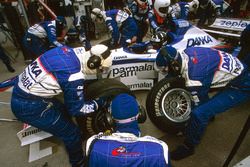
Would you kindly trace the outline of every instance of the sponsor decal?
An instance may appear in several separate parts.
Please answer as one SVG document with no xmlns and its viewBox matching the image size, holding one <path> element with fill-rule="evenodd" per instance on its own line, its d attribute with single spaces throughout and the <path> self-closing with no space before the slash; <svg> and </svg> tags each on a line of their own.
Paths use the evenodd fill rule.
<svg viewBox="0 0 250 167">
<path fill-rule="evenodd" d="M 127 85 L 128 86 L 130 90 L 134 90 L 145 89 L 151 89 L 153 87 L 153 83 L 151 82 L 143 82 L 139 83 L 131 84 Z"/>
<path fill-rule="evenodd" d="M 53 135 L 49 133 L 48 133 L 37 128 L 29 125 L 27 124 L 25 124 L 23 129 L 17 133 L 17 136 L 21 142 L 21 146 L 27 145 L 44 139 L 49 137 Z"/>
<path fill-rule="evenodd" d="M 187 42 L 187 46 L 186 46 L 187 48 L 190 47 L 198 46 L 203 45 L 210 43 L 214 42 L 213 41 L 212 38 L 208 35 L 204 36 L 201 36 L 193 38 L 189 38 Z"/>
<path fill-rule="evenodd" d="M 38 133 L 39 132 L 43 130 L 38 129 L 34 129 L 29 131 L 23 131 L 25 132 L 21 133 L 22 137 L 26 137 L 31 135 L 34 134 Z"/>
<path fill-rule="evenodd" d="M 32 74 L 34 74 L 36 78 L 42 73 L 42 71 L 38 65 L 38 63 L 39 62 L 35 61 L 34 62 L 30 64 L 30 69 Z"/>
<path fill-rule="evenodd" d="M 33 84 L 29 77 L 27 76 L 25 70 L 21 75 L 21 80 L 22 84 L 25 88 L 29 90 L 30 88 Z"/>
<path fill-rule="evenodd" d="M 157 93 L 156 98 L 154 101 L 155 112 L 155 116 L 158 117 L 164 116 L 164 114 L 162 110 L 163 110 L 161 106 L 161 100 L 164 95 L 164 93 L 163 95 L 164 91 L 170 87 L 170 83 L 165 84 Z"/>
<path fill-rule="evenodd" d="M 225 53 L 222 54 L 223 58 L 222 68 L 223 68 L 228 71 L 230 71 L 230 65 L 231 63 L 230 62 L 231 60 L 229 56 Z"/>
<path fill-rule="evenodd" d="M 239 20 L 221 20 L 220 22 L 220 26 L 222 26 L 230 28 L 237 28 L 244 29 L 249 23 L 250 25 L 250 22 L 249 21 Z"/>
<path fill-rule="evenodd" d="M 120 147 L 113 149 L 111 153 L 113 156 L 139 156 L 142 154 L 139 152 L 130 152 L 125 148 L 127 147 L 121 146 Z"/>
<path fill-rule="evenodd" d="M 125 55 L 121 55 L 123 56 L 118 56 L 114 57 L 114 60 L 126 59 L 129 58 Z"/>
<path fill-rule="evenodd" d="M 180 28 L 188 27 L 189 26 L 189 22 L 185 20 L 180 20 L 182 21 L 178 21 L 178 24 Z"/>
<path fill-rule="evenodd" d="M 138 65 L 132 64 L 128 66 L 123 67 L 125 66 L 124 65 L 122 66 L 116 67 L 118 68 L 113 68 L 111 72 L 111 76 L 114 77 L 124 77 L 135 76 L 137 71 L 150 71 L 154 70 L 153 64 L 149 64 L 145 63 L 146 64 L 142 64 Z"/>
<path fill-rule="evenodd" d="M 34 83 L 36 81 L 33 81 L 33 78 L 37 78 L 42 72 L 42 71 L 37 61 L 32 62 L 28 67 L 29 69 L 30 70 L 26 69 L 21 75 L 21 80 L 20 80 L 25 88 L 29 90 Z M 28 72 L 29 70 L 30 72 L 30 73 Z"/>
</svg>

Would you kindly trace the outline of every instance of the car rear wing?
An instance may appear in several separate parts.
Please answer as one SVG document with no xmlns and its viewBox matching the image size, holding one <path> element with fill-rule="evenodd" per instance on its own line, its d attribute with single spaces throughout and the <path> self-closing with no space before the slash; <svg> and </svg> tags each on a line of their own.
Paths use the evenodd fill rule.
<svg viewBox="0 0 250 167">
<path fill-rule="evenodd" d="M 205 28 L 203 28 L 203 30 L 209 33 L 215 34 L 226 37 L 233 37 L 240 38 L 241 32 L 245 29 L 248 24 L 250 24 L 250 20 L 229 18 L 216 18 L 214 22 L 214 23 L 209 26 Z"/>
</svg>

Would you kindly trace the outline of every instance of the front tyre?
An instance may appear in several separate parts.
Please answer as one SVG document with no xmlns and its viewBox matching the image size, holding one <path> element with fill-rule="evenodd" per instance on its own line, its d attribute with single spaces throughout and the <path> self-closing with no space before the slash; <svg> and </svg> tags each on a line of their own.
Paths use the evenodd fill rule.
<svg viewBox="0 0 250 167">
<path fill-rule="evenodd" d="M 162 80 L 154 86 L 148 94 L 146 103 L 147 113 L 150 119 L 154 124 L 158 128 L 166 132 L 174 134 L 184 129 L 186 122 L 190 119 L 191 108 L 192 102 L 190 93 L 186 90 L 184 80 L 179 77 L 174 78 L 166 78 Z"/>
</svg>

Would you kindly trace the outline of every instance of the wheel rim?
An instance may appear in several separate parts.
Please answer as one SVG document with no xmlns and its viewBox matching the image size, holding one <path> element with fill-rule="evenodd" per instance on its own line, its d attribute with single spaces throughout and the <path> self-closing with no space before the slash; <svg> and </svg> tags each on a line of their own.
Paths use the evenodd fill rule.
<svg viewBox="0 0 250 167">
<path fill-rule="evenodd" d="M 163 96 L 161 103 L 161 106 L 164 114 L 168 119 L 174 122 L 178 122 L 179 123 L 184 122 L 189 119 L 191 111 L 191 97 L 189 93 L 189 92 L 184 89 L 179 88 L 175 88 L 170 90 Z"/>
</svg>

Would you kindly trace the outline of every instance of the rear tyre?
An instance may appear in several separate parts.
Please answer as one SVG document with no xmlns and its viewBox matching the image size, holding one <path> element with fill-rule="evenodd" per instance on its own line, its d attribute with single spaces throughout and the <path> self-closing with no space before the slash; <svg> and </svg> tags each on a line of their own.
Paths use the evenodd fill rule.
<svg viewBox="0 0 250 167">
<path fill-rule="evenodd" d="M 91 136 L 100 132 L 105 131 L 111 128 L 112 128 L 113 124 L 111 115 L 107 113 L 109 113 L 107 108 L 103 107 L 98 111 L 81 117 L 77 117 L 76 120 L 82 132 L 83 138 L 85 139 Z M 122 93 L 126 93 L 131 95 L 134 96 L 134 95 L 126 85 L 119 81 L 112 79 L 102 79 L 88 85 L 86 89 L 86 99 L 89 100 L 101 97 L 106 97 L 109 102 L 116 96 Z"/>
</svg>

